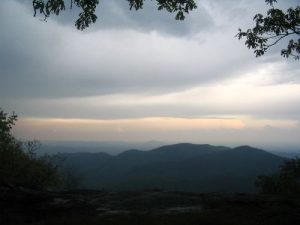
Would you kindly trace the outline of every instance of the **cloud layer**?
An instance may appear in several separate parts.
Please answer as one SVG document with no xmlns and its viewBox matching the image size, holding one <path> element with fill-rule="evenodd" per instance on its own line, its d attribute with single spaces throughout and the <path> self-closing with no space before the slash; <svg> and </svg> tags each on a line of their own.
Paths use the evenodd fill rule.
<svg viewBox="0 0 300 225">
<path fill-rule="evenodd" d="M 52 121 L 61 118 L 72 121 L 73 118 L 81 119 L 106 120 L 116 123 L 121 119 L 130 119 L 133 128 L 136 120 L 149 118 L 198 119 L 216 118 L 210 124 L 221 123 L 222 119 L 230 117 L 245 122 L 245 118 L 251 118 L 252 123 L 257 120 L 260 127 L 270 126 L 293 130 L 300 120 L 300 92 L 299 63 L 281 58 L 278 52 L 282 46 L 277 46 L 262 58 L 256 58 L 243 44 L 234 37 L 239 27 L 246 28 L 251 26 L 254 13 L 267 10 L 264 1 L 228 0 L 199 0 L 199 8 L 191 13 L 183 22 L 174 21 L 174 14 L 157 11 L 154 2 L 147 0 L 143 11 L 129 11 L 127 1 L 111 0 L 104 0 L 98 10 L 99 20 L 92 28 L 82 32 L 77 31 L 73 25 L 76 12 L 68 10 L 59 17 L 52 17 L 45 23 L 33 17 L 30 1 L 4 0 L 0 6 L 0 25 L 2 29 L 0 37 L 0 106 L 9 111 L 15 110 L 24 121 L 40 118 Z M 290 0 L 279 3 L 283 8 L 295 3 Z M 134 131 L 131 137 L 135 137 L 140 131 Z M 193 132 L 187 127 L 187 135 Z M 293 124 L 292 128 L 284 125 Z M 251 129 L 245 125 L 244 130 Z M 217 135 L 221 137 L 222 131 Z M 238 136 L 234 134 L 232 139 Z"/>
</svg>

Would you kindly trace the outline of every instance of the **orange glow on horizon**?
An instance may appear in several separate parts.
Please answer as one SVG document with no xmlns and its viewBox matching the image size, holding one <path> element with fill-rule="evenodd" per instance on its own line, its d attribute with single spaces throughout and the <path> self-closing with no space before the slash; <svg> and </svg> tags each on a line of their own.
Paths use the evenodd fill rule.
<svg viewBox="0 0 300 225">
<path fill-rule="evenodd" d="M 88 138 L 97 139 L 97 135 L 100 137 L 106 136 L 107 138 L 121 135 L 125 137 L 134 133 L 147 133 L 183 131 L 211 130 L 222 129 L 240 129 L 244 128 L 244 124 L 241 120 L 235 119 L 209 118 L 188 118 L 156 117 L 151 118 L 116 119 L 109 120 L 97 119 L 42 119 L 30 118 L 22 119 L 16 124 L 15 132 L 19 137 L 34 138 L 45 140 L 52 139 L 61 139 L 64 137 L 68 139 Z"/>
</svg>

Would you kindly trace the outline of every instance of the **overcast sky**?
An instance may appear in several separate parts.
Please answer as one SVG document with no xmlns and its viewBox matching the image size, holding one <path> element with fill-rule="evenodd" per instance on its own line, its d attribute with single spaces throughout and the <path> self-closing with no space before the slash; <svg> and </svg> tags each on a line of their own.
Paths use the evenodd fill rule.
<svg viewBox="0 0 300 225">
<path fill-rule="evenodd" d="M 174 21 L 174 14 L 156 10 L 155 1 L 146 1 L 143 11 L 129 11 L 128 2 L 124 0 L 102 0 L 98 10 L 98 22 L 82 33 L 73 26 L 78 11 L 67 10 L 59 17 L 51 16 L 46 23 L 41 18 L 33 17 L 32 0 L 0 0 L 0 107 L 8 112 L 15 111 L 20 117 L 14 133 L 21 139 L 56 140 L 139 141 L 156 140 L 174 142 L 190 141 L 200 143 L 217 143 L 236 142 L 248 144 L 263 143 L 300 143 L 300 62 L 282 58 L 279 53 L 284 43 L 276 46 L 263 57 L 257 58 L 235 36 L 239 27 L 245 29 L 251 27 L 254 14 L 258 12 L 265 12 L 267 8 L 263 0 L 199 0 L 197 9 L 188 15 L 185 21 Z M 299 3 L 295 0 L 280 0 L 280 8 Z"/>
</svg>

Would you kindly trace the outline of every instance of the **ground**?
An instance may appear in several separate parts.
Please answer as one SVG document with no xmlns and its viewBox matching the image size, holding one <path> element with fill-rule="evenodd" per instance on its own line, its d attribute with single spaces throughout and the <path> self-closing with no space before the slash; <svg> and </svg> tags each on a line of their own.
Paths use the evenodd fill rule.
<svg viewBox="0 0 300 225">
<path fill-rule="evenodd" d="M 179 224 L 190 225 L 197 224 L 214 225 L 255 225 L 259 224 L 266 225 L 283 225 L 300 224 L 300 197 L 291 195 L 280 196 L 272 195 L 241 194 L 201 193 L 168 192 L 160 190 L 152 190 L 140 192 L 117 192 L 84 190 L 71 192 L 59 192 L 37 191 L 20 188 L 6 187 L 0 187 L 0 225 L 21 225 L 25 224 L 36 225 L 116 225 L 128 224 L 133 225 L 175 225 Z"/>
</svg>

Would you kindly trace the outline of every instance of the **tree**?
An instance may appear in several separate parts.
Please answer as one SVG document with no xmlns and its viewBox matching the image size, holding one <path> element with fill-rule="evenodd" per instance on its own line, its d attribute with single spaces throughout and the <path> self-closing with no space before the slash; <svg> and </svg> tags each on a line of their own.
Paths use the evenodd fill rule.
<svg viewBox="0 0 300 225">
<path fill-rule="evenodd" d="M 2 111 L 0 107 L 0 149 L 4 150 L 4 149 L 9 147 L 9 144 L 15 144 L 15 139 L 11 134 L 11 132 L 10 132 L 17 119 L 17 116 L 14 112 L 13 114 L 9 116 L 3 111 Z"/>
<path fill-rule="evenodd" d="M 95 14 L 97 6 L 99 5 L 99 0 L 32 0 L 33 8 L 35 17 L 39 13 L 43 15 L 45 20 L 52 14 L 59 15 L 62 10 L 63 12 L 66 8 L 66 2 L 69 2 L 69 6 L 71 10 L 74 6 L 81 9 L 79 16 L 75 23 L 76 29 L 82 30 L 88 27 L 91 23 L 95 23 L 97 19 L 97 15 Z M 187 13 L 197 7 L 195 0 L 156 0 L 158 6 L 158 10 L 165 10 L 171 13 L 176 13 L 175 20 L 184 20 Z M 138 10 L 143 8 L 144 0 L 126 0 L 129 4 L 129 9 L 131 10 L 133 9 Z"/>
<path fill-rule="evenodd" d="M 281 55 L 287 58 L 291 56 L 296 60 L 300 59 L 300 6 L 295 7 L 291 7 L 285 11 L 274 6 L 277 0 L 264 0 L 269 6 L 270 4 L 270 8 L 267 12 L 267 15 L 257 14 L 254 16 L 255 26 L 251 29 L 244 31 L 243 32 L 240 28 L 237 36 L 239 39 L 246 38 L 245 45 L 250 49 L 254 49 L 254 52 L 257 57 L 264 55 L 270 48 L 278 43 L 284 39 L 290 37 L 286 48 L 281 50 Z"/>
<path fill-rule="evenodd" d="M 299 194 L 300 192 L 300 159 L 298 158 L 294 158 L 296 159 L 289 160 L 284 163 L 280 168 L 279 172 L 275 174 L 268 176 L 259 176 L 256 182 L 256 186 L 260 189 L 262 193 L 295 193 Z"/>
<path fill-rule="evenodd" d="M 34 141 L 24 143 L 19 141 L 13 136 L 11 131 L 17 120 L 17 115 L 15 114 L 9 115 L 0 108 L 0 185 L 20 186 L 41 189 L 59 185 L 60 181 L 60 177 L 56 163 L 54 163 L 52 156 L 37 157 L 35 152 L 39 145 L 38 142 Z"/>
</svg>

